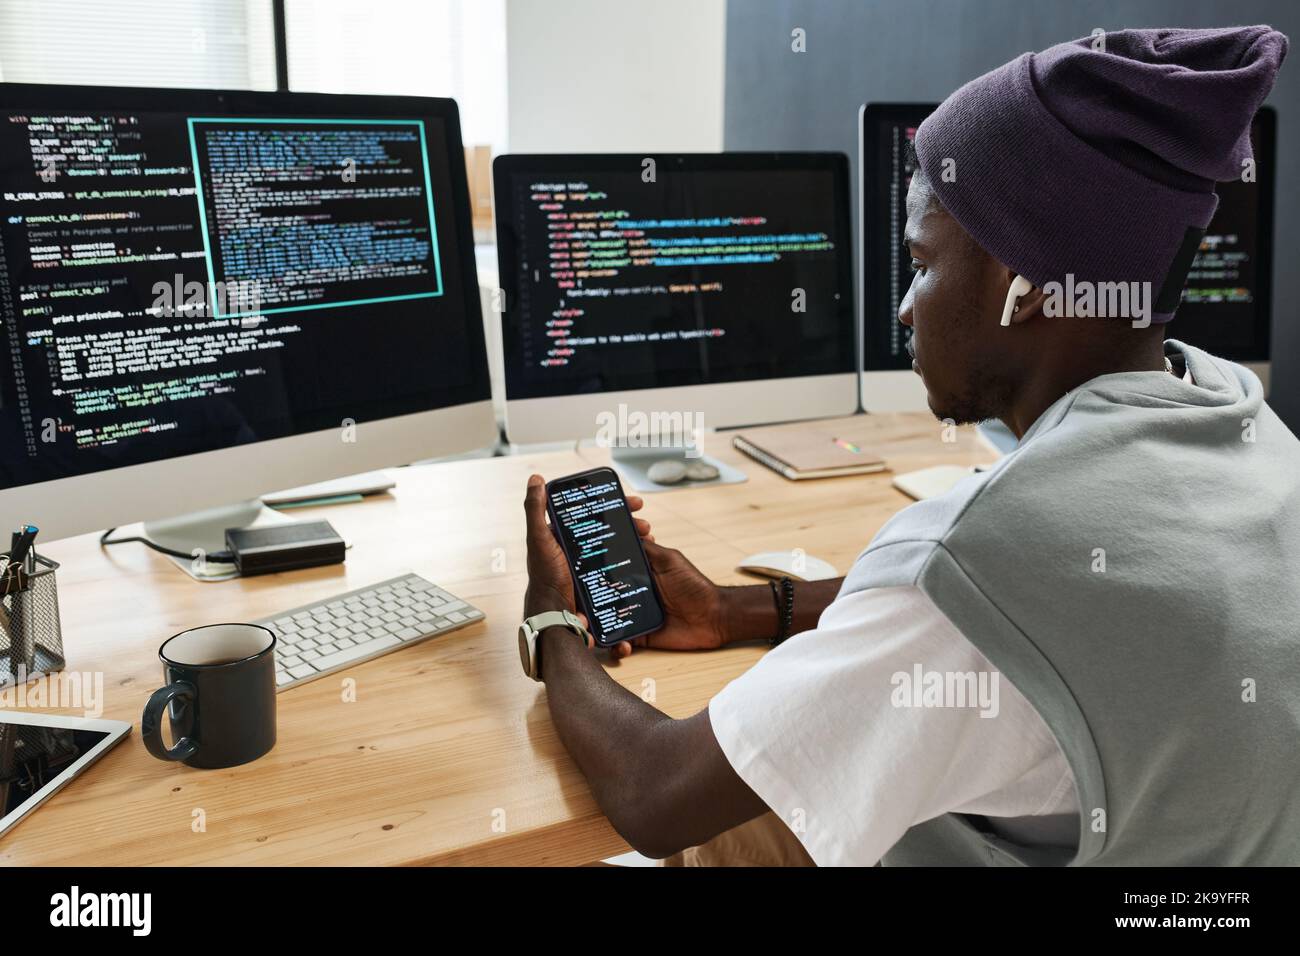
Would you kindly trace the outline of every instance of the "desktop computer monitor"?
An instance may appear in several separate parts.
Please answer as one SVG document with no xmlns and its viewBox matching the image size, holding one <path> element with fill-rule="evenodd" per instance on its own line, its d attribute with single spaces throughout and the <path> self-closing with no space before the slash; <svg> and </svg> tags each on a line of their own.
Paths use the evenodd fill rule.
<svg viewBox="0 0 1300 956">
<path fill-rule="evenodd" d="M 47 539 L 207 508 L 232 527 L 242 523 L 220 507 L 274 490 L 488 445 L 495 439 L 458 113 L 451 99 L 0 85 L 0 510 L 11 524 L 30 520 Z"/>
<path fill-rule="evenodd" d="M 1230 181 L 1216 185 L 1220 203 L 1190 270 L 1181 301 L 1166 334 L 1252 368 L 1268 384 L 1270 336 L 1275 135 L 1276 114 L 1267 106 L 1257 113 L 1251 128 L 1257 174 L 1255 182 Z M 863 407 L 869 411 L 926 408 L 925 392 L 905 350 L 908 330 L 897 321 L 897 311 L 911 278 L 901 240 L 906 221 L 905 198 L 913 169 L 909 164 L 907 148 L 917 129 L 937 104 L 869 104 L 860 111 L 860 229 L 863 252 L 860 282 L 863 317 Z"/>
<path fill-rule="evenodd" d="M 681 155 L 507 155 L 494 163 L 506 391 L 506 432 L 511 442 L 524 443 L 592 438 L 612 416 L 677 414 L 710 428 L 848 414 L 856 410 L 856 353 L 847 158 L 841 153 L 725 153 Z"/>
</svg>

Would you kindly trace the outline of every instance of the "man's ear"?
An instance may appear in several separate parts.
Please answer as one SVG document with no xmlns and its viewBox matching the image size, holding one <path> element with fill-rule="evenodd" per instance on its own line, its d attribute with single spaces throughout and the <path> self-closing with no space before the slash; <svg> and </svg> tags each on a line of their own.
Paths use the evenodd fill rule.
<svg viewBox="0 0 1300 956">
<path fill-rule="evenodd" d="M 1025 322 L 1043 315 L 1046 296 L 1041 289 L 1034 286 L 1011 270 L 1006 270 L 1008 298 L 1017 293 L 1013 301 L 1005 304 L 1010 306 L 1009 314 L 1004 306 L 1003 325 L 1012 325 Z"/>
</svg>

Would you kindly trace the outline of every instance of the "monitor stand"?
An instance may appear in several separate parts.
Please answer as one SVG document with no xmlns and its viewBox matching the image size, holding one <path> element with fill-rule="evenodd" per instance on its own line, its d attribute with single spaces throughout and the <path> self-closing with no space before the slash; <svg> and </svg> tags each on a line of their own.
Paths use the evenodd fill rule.
<svg viewBox="0 0 1300 956">
<path fill-rule="evenodd" d="M 747 482 L 745 473 L 734 467 L 702 453 L 698 447 L 679 444 L 648 447 L 617 445 L 611 448 L 611 458 L 614 466 L 632 489 L 641 492 L 658 492 Z M 667 459 L 680 460 L 689 465 L 695 462 L 705 462 L 718 470 L 718 477 L 707 480 L 684 480 L 671 484 L 665 484 L 654 481 L 649 477 L 648 470 L 655 463 Z"/>
<path fill-rule="evenodd" d="M 267 508 L 258 498 L 229 505 L 165 519 L 143 523 L 143 536 L 155 544 L 191 555 L 188 559 L 169 556 L 170 560 L 196 580 L 208 582 L 227 580 L 239 576 L 233 564 L 205 561 L 204 556 L 226 550 L 225 531 L 229 528 L 244 528 L 293 523 L 293 519 Z"/>
</svg>

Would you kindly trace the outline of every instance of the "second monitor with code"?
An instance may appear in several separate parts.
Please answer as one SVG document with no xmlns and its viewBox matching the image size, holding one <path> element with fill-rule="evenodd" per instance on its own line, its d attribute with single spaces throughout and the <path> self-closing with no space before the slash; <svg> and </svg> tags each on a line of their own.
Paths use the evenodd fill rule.
<svg viewBox="0 0 1300 956">
<path fill-rule="evenodd" d="M 856 411 L 856 345 L 846 156 L 829 153 L 726 153 L 675 155 L 507 155 L 494 163 L 503 322 L 508 438 L 517 443 L 599 438 L 602 424 L 620 433 L 658 413 L 661 422 L 709 428 L 847 414 Z"/>
</svg>

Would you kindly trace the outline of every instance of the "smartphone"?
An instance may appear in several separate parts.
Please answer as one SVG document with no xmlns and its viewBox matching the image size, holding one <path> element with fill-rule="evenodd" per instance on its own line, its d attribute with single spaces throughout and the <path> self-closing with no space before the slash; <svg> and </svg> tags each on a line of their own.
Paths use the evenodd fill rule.
<svg viewBox="0 0 1300 956">
<path fill-rule="evenodd" d="M 586 614 L 594 640 L 603 647 L 652 633 L 664 625 L 665 616 L 654 578 L 616 473 L 606 466 L 547 482 L 546 491 L 549 517 L 572 573 L 579 610 Z"/>
</svg>

